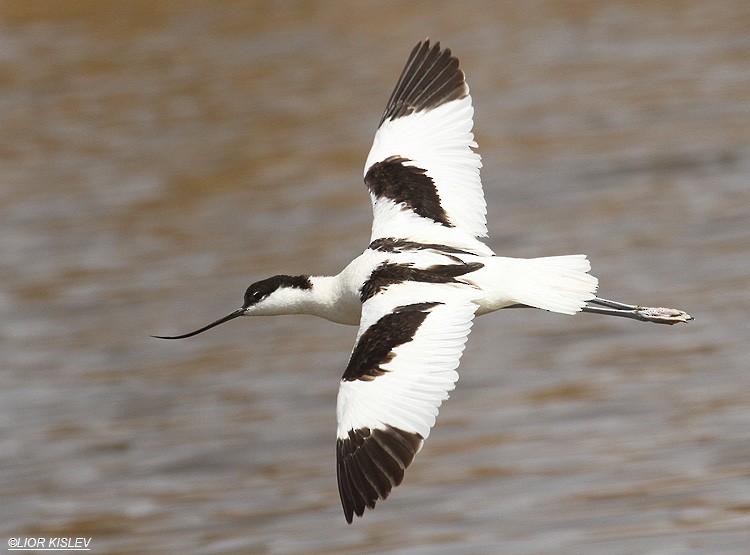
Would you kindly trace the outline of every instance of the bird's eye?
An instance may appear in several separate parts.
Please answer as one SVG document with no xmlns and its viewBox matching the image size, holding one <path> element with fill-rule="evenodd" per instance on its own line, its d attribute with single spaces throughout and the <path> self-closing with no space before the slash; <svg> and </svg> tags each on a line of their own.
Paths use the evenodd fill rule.
<svg viewBox="0 0 750 555">
<path fill-rule="evenodd" d="M 245 293 L 244 299 L 246 307 L 256 304 L 262 300 L 265 296 L 261 290 L 257 289 L 248 288 Z"/>
</svg>

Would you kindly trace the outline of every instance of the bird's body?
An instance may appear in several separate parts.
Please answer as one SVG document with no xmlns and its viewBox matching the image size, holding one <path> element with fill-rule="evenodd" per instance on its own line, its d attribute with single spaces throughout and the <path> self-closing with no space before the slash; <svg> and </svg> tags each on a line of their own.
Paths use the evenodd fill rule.
<svg viewBox="0 0 750 555">
<path fill-rule="evenodd" d="M 463 73 L 449 50 L 425 41 L 415 47 L 387 105 L 365 165 L 364 177 L 373 205 L 373 223 L 369 246 L 336 276 L 275 276 L 255 283 L 246 290 L 243 307 L 203 328 L 174 338 L 189 337 L 231 319 L 247 315 L 311 314 L 342 324 L 359 325 L 356 342 L 340 384 L 337 406 L 337 470 L 340 498 L 348 522 L 389 495 L 430 433 L 440 406 L 459 377 L 456 372 L 474 317 L 504 308 L 522 306 L 569 314 L 582 311 L 671 324 L 692 319 L 683 311 L 628 305 L 595 297 L 597 281 L 584 254 L 527 259 L 499 257 L 479 238 L 486 236 L 486 208 L 479 175 L 481 164 L 472 133 L 473 107 Z"/>
<path fill-rule="evenodd" d="M 480 255 L 451 249 L 447 252 L 432 244 L 412 244 L 405 250 L 382 252 L 382 243 L 374 243 L 335 276 L 305 276 L 309 281 L 309 287 L 289 287 L 253 311 L 253 315 L 270 315 L 307 314 L 321 317 L 332 322 L 349 325 L 359 325 L 363 306 L 363 287 L 369 283 L 395 281 L 420 285 L 418 290 L 432 291 L 423 284 L 447 284 L 475 305 L 475 315 L 482 315 L 515 305 L 523 305 L 568 314 L 578 312 L 593 295 L 597 284 L 597 279 L 586 273 L 590 266 L 584 255 L 555 256 L 531 259 L 500 257 L 492 255 Z"/>
</svg>

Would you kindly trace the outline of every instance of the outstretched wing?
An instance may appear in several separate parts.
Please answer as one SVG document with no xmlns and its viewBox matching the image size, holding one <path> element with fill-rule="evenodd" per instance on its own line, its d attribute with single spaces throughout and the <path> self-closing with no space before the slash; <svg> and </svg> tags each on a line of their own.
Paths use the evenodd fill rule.
<svg viewBox="0 0 750 555">
<path fill-rule="evenodd" d="M 459 377 L 456 371 L 471 326 L 476 307 L 461 286 L 446 283 L 430 284 L 410 281 L 395 284 L 382 275 L 383 282 L 372 287 L 377 292 L 364 302 L 357 340 L 339 388 L 337 404 L 337 472 L 339 492 L 346 519 L 351 524 L 354 513 L 362 517 L 365 507 L 374 508 L 376 501 L 387 497 L 393 487 L 401 483 L 404 473 L 430 432 L 441 404 Z"/>
<path fill-rule="evenodd" d="M 473 108 L 469 90 L 458 62 L 449 49 L 441 49 L 440 44 L 423 41 L 414 48 L 390 98 L 365 165 L 365 182 L 370 192 L 374 218 L 371 240 L 393 238 L 436 242 L 490 254 L 489 249 L 475 238 L 486 236 L 486 207 L 480 179 L 481 157 L 472 150 L 476 145 L 472 131 Z"/>
</svg>

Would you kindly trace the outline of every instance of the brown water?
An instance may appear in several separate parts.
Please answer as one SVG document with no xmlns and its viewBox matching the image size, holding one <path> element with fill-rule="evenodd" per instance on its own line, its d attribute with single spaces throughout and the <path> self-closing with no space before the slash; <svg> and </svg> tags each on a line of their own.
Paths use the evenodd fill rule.
<svg viewBox="0 0 750 555">
<path fill-rule="evenodd" d="M 0 12 L 0 541 L 25 536 L 92 537 L 92 553 L 488 553 L 663 554 L 750 553 L 750 3 L 695 1 L 680 2 L 295 3 L 73 2 L 2 2 Z M 275 273 L 335 273 L 366 246 L 371 216 L 360 172 L 385 101 L 412 45 L 425 36 L 440 39 L 460 57 L 472 88 L 491 231 L 490 245 L 501 254 L 521 256 L 587 252 L 606 298 L 684 308 L 697 320 L 674 328 L 584 315 L 569 317 L 531 311 L 505 311 L 477 321 L 461 366 L 461 380 L 402 486 L 363 519 L 347 526 L 339 508 L 334 469 L 335 396 L 356 330 L 303 316 L 237 321 L 188 341 L 160 343 L 147 335 L 188 331 L 236 308 L 248 283 Z"/>
</svg>

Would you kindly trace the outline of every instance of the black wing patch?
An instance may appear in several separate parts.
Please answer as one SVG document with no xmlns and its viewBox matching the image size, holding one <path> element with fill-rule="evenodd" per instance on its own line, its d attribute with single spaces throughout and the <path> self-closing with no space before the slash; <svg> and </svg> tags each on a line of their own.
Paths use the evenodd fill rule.
<svg viewBox="0 0 750 555">
<path fill-rule="evenodd" d="M 363 333 L 356 344 L 342 378 L 343 382 L 357 380 L 370 381 L 383 374 L 388 370 L 383 370 L 380 365 L 385 364 L 392 360 L 396 354 L 392 351 L 398 346 L 411 341 L 428 314 L 430 309 L 441 303 L 418 303 L 395 308 L 392 312 L 383 316 Z"/>
<path fill-rule="evenodd" d="M 374 239 L 368 247 L 370 250 L 374 250 L 382 252 L 391 252 L 398 253 L 422 250 L 433 250 L 448 254 L 455 254 L 474 255 L 475 253 L 446 245 L 434 243 L 424 243 L 403 239 L 399 239 L 392 237 Z"/>
<path fill-rule="evenodd" d="M 440 203 L 440 198 L 433 180 L 427 175 L 425 169 L 404 165 L 408 160 L 398 156 L 392 156 L 382 161 L 372 164 L 365 175 L 365 182 L 370 192 L 377 198 L 387 198 L 398 204 L 402 203 L 419 216 L 430 219 L 447 227 L 454 227 Z"/>
<path fill-rule="evenodd" d="M 381 124 L 387 119 L 393 120 L 417 112 L 435 108 L 450 101 L 463 98 L 469 94 L 463 73 L 459 68 L 459 60 L 452 56 L 450 49 L 441 50 L 439 41 L 431 46 L 428 39 L 417 44 L 412 51 L 404 69 L 390 98 L 380 123 Z"/>
<path fill-rule="evenodd" d="M 363 285 L 360 292 L 360 298 L 363 303 L 389 286 L 407 281 L 427 283 L 458 283 L 455 278 L 478 270 L 485 265 L 479 262 L 442 265 L 433 265 L 425 269 L 415 268 L 410 264 L 401 264 L 384 262 L 373 271 L 368 279 Z"/>
<path fill-rule="evenodd" d="M 337 475 L 340 497 L 347 522 L 351 524 L 355 513 L 359 516 L 363 515 L 365 507 L 374 508 L 377 499 L 386 499 L 393 487 L 398 486 L 403 479 L 404 471 L 412 462 L 422 443 L 423 439 L 420 434 L 407 432 L 387 424 L 383 429 L 362 428 L 348 431 L 348 438 L 337 440 Z"/>
</svg>

